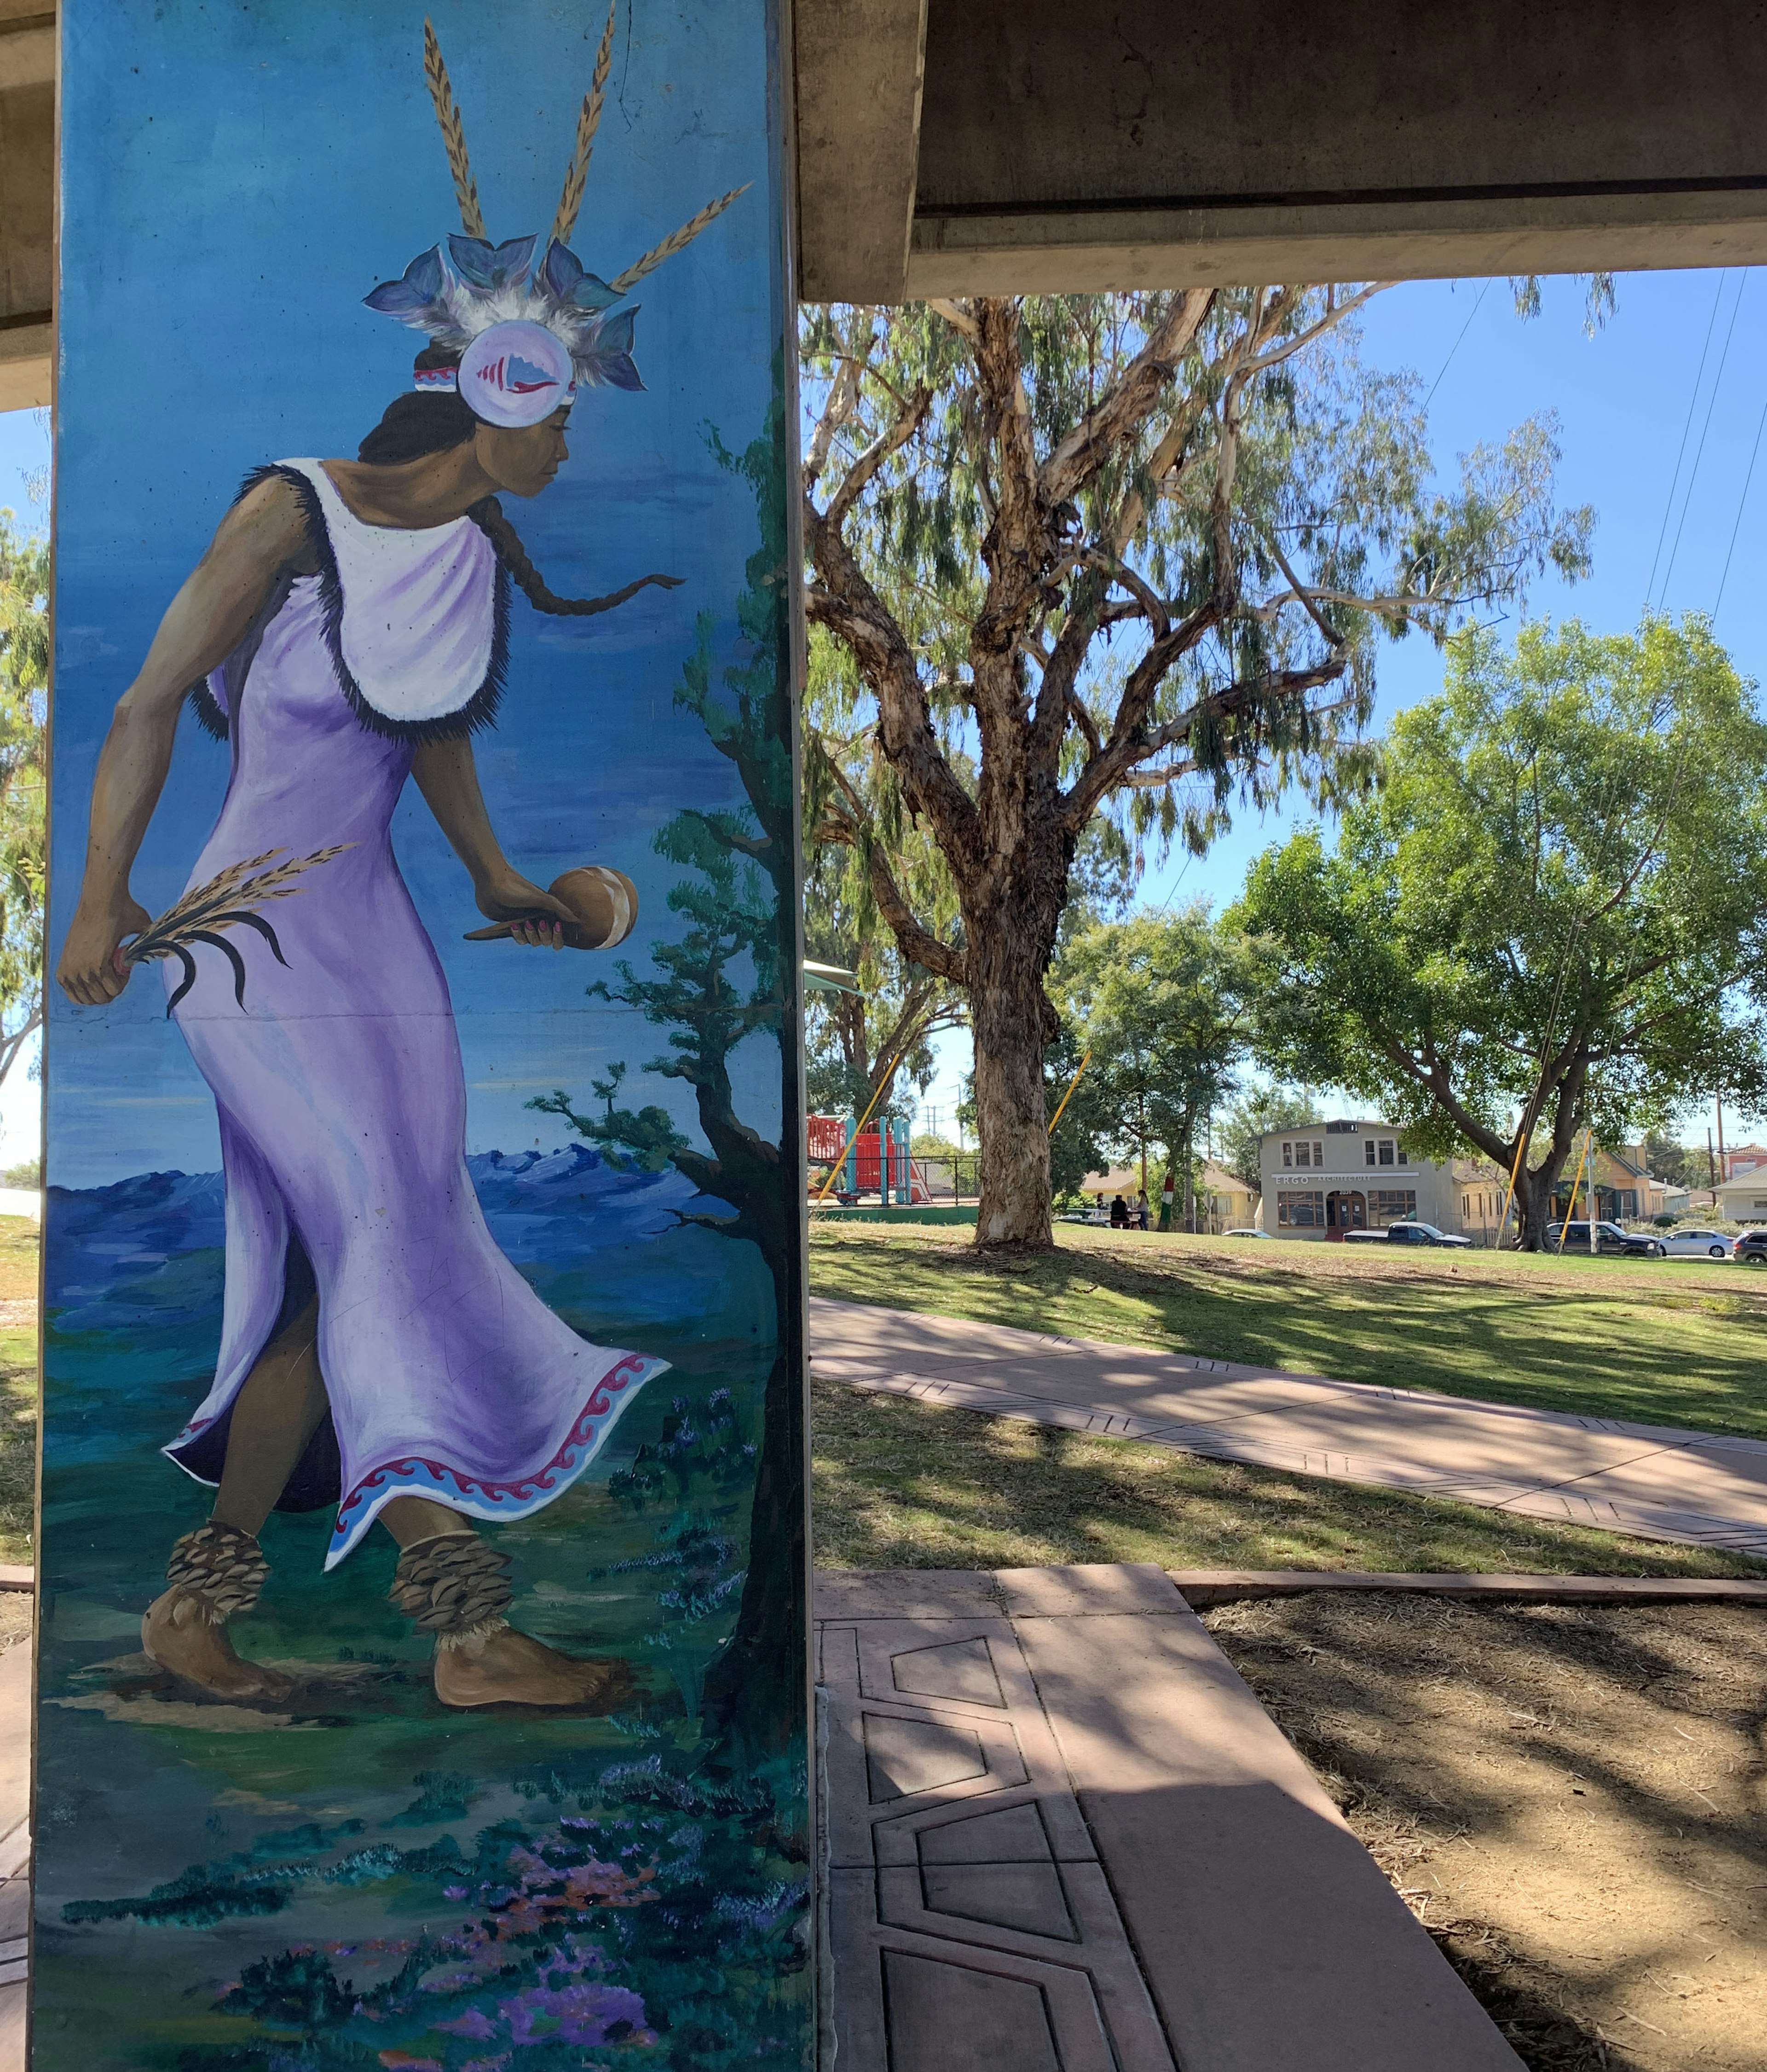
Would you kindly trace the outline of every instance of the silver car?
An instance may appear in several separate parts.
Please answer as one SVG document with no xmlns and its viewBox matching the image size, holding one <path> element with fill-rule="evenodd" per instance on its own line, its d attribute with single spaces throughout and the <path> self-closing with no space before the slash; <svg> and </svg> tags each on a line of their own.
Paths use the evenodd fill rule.
<svg viewBox="0 0 1767 2072">
<path fill-rule="evenodd" d="M 1709 1229 L 1683 1227 L 1659 1233 L 1668 1256 L 1707 1256 L 1722 1260 L 1733 1257 L 1736 1239 Z"/>
</svg>

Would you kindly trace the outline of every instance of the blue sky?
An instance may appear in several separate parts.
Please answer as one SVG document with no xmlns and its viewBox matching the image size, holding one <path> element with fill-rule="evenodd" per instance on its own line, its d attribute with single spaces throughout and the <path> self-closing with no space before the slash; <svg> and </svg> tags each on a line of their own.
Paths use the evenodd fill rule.
<svg viewBox="0 0 1767 2072">
<path fill-rule="evenodd" d="M 1543 411 L 1557 413 L 1563 456 L 1557 481 L 1560 504 L 1594 507 L 1593 576 L 1576 586 L 1543 582 L 1529 598 L 1528 615 L 1557 619 L 1575 615 L 1604 631 L 1635 627 L 1646 598 L 1673 613 L 1718 608 L 1716 630 L 1745 677 L 1767 674 L 1767 439 L 1749 472 L 1767 402 L 1767 269 L 1631 274 L 1619 279 L 1616 310 L 1594 336 L 1585 335 L 1584 285 L 1568 278 L 1546 282 L 1542 314 L 1522 321 L 1505 280 L 1405 284 L 1375 299 L 1364 321 L 1364 356 L 1375 365 L 1415 368 L 1434 390 L 1428 413 L 1437 469 L 1453 479 L 1457 455 Z M 1303 800 L 1247 816 L 1201 861 L 1178 855 L 1148 871 L 1141 892 L 1146 903 L 1204 897 L 1218 910 L 1238 894 L 1251 859 L 1309 817 Z M 1380 650 L 1376 733 L 1395 712 L 1440 688 L 1440 656 L 1416 635 Z M 951 1132 L 960 1075 L 969 1068 L 967 1036 L 943 1038 L 939 1078 L 925 1098 Z M 1706 1120 L 1693 1116 L 1684 1133 L 1703 1141 Z M 1740 1141 L 1728 1116 L 1727 1141 Z"/>
<path fill-rule="evenodd" d="M 410 0 L 328 0 L 303 12 L 298 49 L 266 11 L 170 0 L 153 9 L 106 8 L 103 66 L 71 66 L 63 113 L 68 173 L 64 207 L 52 960 L 78 885 L 91 772 L 108 719 L 167 602 L 251 466 L 283 456 L 347 455 L 409 379 L 418 335 L 362 307 L 362 296 L 459 223 L 421 66 L 423 6 Z M 642 909 L 632 951 L 680 928 L 663 898 L 676 871 L 651 850 L 656 830 L 681 808 L 738 804 L 730 767 L 671 701 L 701 610 L 715 614 L 721 655 L 735 659 L 734 606 L 757 534 L 750 491 L 712 459 L 707 426 L 740 449 L 762 429 L 779 322 L 764 55 L 753 10 L 690 0 L 665 10 L 625 11 L 574 249 L 609 278 L 722 191 L 754 183 L 717 223 L 636 290 L 642 394 L 592 389 L 577 405 L 569 467 L 540 500 L 505 504 L 555 590 L 601 592 L 652 569 L 685 578 L 596 620 L 541 619 L 516 598 L 508 691 L 498 730 L 479 739 L 481 782 L 510 860 L 541 884 L 575 862 L 614 862 L 638 881 Z M 634 1067 L 628 1092 L 691 1114 L 684 1088 L 638 1075 L 668 1033 L 583 997 L 609 960 L 460 942 L 477 920 L 468 883 L 412 787 L 394 824 L 400 862 L 449 972 L 472 1094 L 469 1149 L 513 1149 L 559 1135 L 522 1104 L 553 1085 L 587 1097 L 590 1076 L 619 1057 Z M 52 1181 L 84 1186 L 152 1167 L 218 1165 L 212 1107 L 152 982 L 138 979 L 109 1011 L 76 1010 L 51 993 Z M 545 230 L 555 204 L 601 27 L 592 10 L 523 9 L 521 34 L 467 0 L 431 4 L 493 238 Z M 156 912 L 179 893 L 225 787 L 227 754 L 187 722 L 133 889 Z M 738 1063 L 742 1112 L 765 1133 L 778 1128 L 779 1076 L 754 1041 Z M 8 472 L 41 448 L 29 413 L 0 434 L 0 501 L 13 501 Z M 18 1156 L 18 1120 L 10 1112 L 6 1155 Z"/>
<path fill-rule="evenodd" d="M 1365 321 L 1365 352 L 1377 364 L 1415 368 L 1435 389 L 1429 413 L 1438 464 L 1451 471 L 1457 454 L 1543 410 L 1556 412 L 1561 429 L 1560 501 L 1592 504 L 1596 513 L 1593 577 L 1576 586 L 1545 583 L 1531 598 L 1531 611 L 1555 619 L 1575 614 L 1607 631 L 1635 625 L 1647 594 L 1672 611 L 1719 607 L 1718 630 L 1745 676 L 1761 676 L 1767 647 L 1767 441 L 1749 473 L 1767 403 L 1767 273 L 1732 271 L 1631 274 L 1619 280 L 1616 311 L 1595 336 L 1585 335 L 1581 284 L 1549 280 L 1539 318 L 1518 319 L 1505 281 L 1409 283 L 1376 300 Z M 1220 906 L 1235 894 L 1251 857 L 1305 816 L 1285 808 L 1243 821 L 1205 858 L 1149 870 L 1144 894 L 1151 902 L 1201 895 Z M 1439 688 L 1440 657 L 1416 638 L 1381 652 L 1377 730 L 1395 709 Z M 0 416 L 0 502 L 25 506 L 20 470 L 41 464 L 43 439 L 33 413 Z M 0 1098 L 0 1154 L 10 1161 L 31 1149 L 33 1094 L 16 1070 Z M 281 379 L 254 397 L 261 410 L 236 437 L 239 465 L 265 450 L 296 450 L 292 428 L 279 441 L 248 434 L 289 404 Z M 676 286 L 668 270 L 646 286 L 648 306 L 639 320 L 640 360 L 655 395 L 662 378 L 653 314 Z M 939 1078 L 927 1096 L 950 1127 L 965 1044 L 947 1038 Z M 446 199 L 429 164 L 422 204 L 410 199 L 413 250 Z M 368 279 L 409 257 L 395 236 L 376 240 Z M 600 461 L 580 443 L 572 473 L 598 499 Z M 419 170 L 430 141 L 409 92 L 402 120 L 418 137 Z M 616 553 L 595 557 L 584 578 L 594 582 L 630 564 Z M 544 501 L 522 513 L 537 549 L 546 545 Z M 386 344 L 373 363 L 386 384 L 397 376 L 397 347 Z M 551 564 L 569 573 L 582 565 L 566 537 Z M 594 177 L 612 179 L 613 149 L 602 146 Z M 552 175 L 536 173 L 529 185 L 540 208 Z M 685 214 L 698 192 L 691 179 L 680 187 Z M 674 219 L 660 201 L 651 222 Z M 649 397 L 631 400 L 640 413 L 655 408 Z M 455 60 L 465 100 L 465 57 Z M 452 47 L 464 39 L 439 23 Z"/>
</svg>

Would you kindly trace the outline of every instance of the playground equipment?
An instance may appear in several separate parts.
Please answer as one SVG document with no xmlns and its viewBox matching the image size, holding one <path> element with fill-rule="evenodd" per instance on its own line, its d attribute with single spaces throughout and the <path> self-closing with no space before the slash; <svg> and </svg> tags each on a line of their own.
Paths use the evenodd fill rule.
<svg viewBox="0 0 1767 2072">
<path fill-rule="evenodd" d="M 910 1155 L 910 1127 L 905 1118 L 884 1119 L 856 1131 L 853 1116 L 836 1117 L 814 1115 L 807 1117 L 807 1151 L 812 1167 L 836 1167 L 830 1190 L 844 1201 L 879 1194 L 886 1205 L 908 1206 L 931 1200 L 931 1191 L 923 1166 Z"/>
</svg>

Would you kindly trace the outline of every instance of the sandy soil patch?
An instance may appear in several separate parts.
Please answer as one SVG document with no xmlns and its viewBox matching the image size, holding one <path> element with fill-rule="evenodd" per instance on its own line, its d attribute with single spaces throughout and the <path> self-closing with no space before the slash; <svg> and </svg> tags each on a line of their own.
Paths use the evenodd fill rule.
<svg viewBox="0 0 1767 2072">
<path fill-rule="evenodd" d="M 1221 1606 L 1205 1616 L 1217 1640 L 1321 1776 L 1354 1827 L 1532 2068 L 1539 2072 L 1763 2072 L 1767 2055 L 1767 1615 L 1742 1607 L 1477 1606 L 1322 1593 L 1302 1599 Z"/>
</svg>

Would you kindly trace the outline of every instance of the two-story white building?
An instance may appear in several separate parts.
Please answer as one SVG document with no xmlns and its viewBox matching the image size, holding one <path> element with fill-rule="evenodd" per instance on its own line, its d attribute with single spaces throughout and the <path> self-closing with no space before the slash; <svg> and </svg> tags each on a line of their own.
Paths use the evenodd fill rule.
<svg viewBox="0 0 1767 2072">
<path fill-rule="evenodd" d="M 1415 1220 L 1432 1224 L 1446 1233 L 1479 1236 L 1482 1221 L 1468 1206 L 1490 1190 L 1487 1174 L 1468 1161 L 1440 1162 L 1413 1155 L 1397 1128 L 1377 1121 L 1342 1120 L 1264 1134 L 1261 1141 L 1262 1195 L 1256 1227 L 1283 1238 L 1338 1238 L 1347 1230 L 1380 1228 L 1398 1220 Z"/>
</svg>

